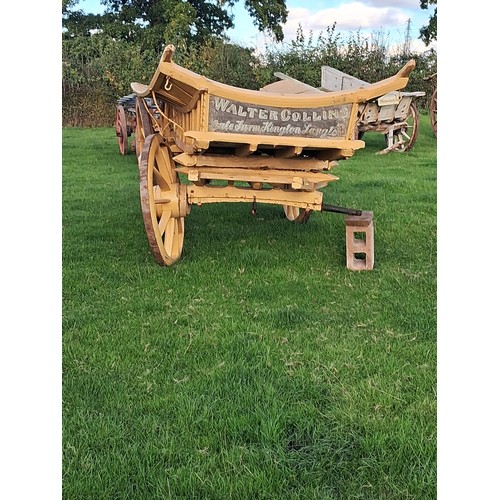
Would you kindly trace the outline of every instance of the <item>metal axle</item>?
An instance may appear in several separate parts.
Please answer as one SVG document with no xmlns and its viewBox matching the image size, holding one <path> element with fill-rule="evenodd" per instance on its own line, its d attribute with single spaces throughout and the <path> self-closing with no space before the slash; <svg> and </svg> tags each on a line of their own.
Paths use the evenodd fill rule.
<svg viewBox="0 0 500 500">
<path fill-rule="evenodd" d="M 328 212 L 339 213 L 349 215 L 353 215 L 358 216 L 362 215 L 362 210 L 350 208 L 347 208 L 333 205 L 325 204 L 323 203 L 321 207 L 321 211 Z"/>
</svg>

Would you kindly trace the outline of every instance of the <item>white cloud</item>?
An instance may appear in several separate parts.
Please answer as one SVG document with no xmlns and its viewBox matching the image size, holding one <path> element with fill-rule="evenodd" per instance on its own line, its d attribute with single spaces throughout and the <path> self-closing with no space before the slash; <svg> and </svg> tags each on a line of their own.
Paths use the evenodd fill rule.
<svg viewBox="0 0 500 500">
<path fill-rule="evenodd" d="M 437 50 L 437 42 L 433 42 L 427 47 L 422 40 L 416 39 L 418 40 L 411 40 L 410 45 L 410 52 L 415 54 L 422 53 L 426 52 L 432 49 Z M 389 54 L 401 54 L 403 50 L 404 44 L 402 43 L 396 43 L 389 45 L 388 50 Z"/>
<path fill-rule="evenodd" d="M 370 37 L 371 35 L 382 36 L 384 42 L 388 43 L 391 48 L 404 42 L 406 35 L 407 21 L 411 18 L 411 28 L 412 48 L 417 52 L 422 52 L 429 49 L 418 39 L 420 27 L 428 22 L 429 12 L 420 8 L 420 0 L 356 0 L 351 3 L 347 0 L 336 7 L 331 7 L 316 11 L 314 4 L 302 1 L 308 7 L 288 7 L 289 12 L 287 22 L 283 27 L 286 43 L 295 40 L 298 28 L 300 24 L 307 39 L 311 30 L 315 40 L 321 31 L 325 33 L 327 28 L 336 22 L 335 34 L 345 35 L 359 30 L 362 36 Z M 252 21 L 245 9 L 241 6 L 237 16 L 238 30 L 232 30 L 231 36 L 234 41 L 247 45 L 255 49 L 257 53 L 264 52 L 266 46 L 275 46 L 276 42 L 269 36 L 264 33 L 259 33 L 253 25 Z"/>
<path fill-rule="evenodd" d="M 364 3 L 378 7 L 385 7 L 406 8 L 411 10 L 416 9 L 414 10 L 420 9 L 420 0 L 368 0 Z"/>
<path fill-rule="evenodd" d="M 312 13 L 308 8 L 290 8 L 287 22 L 284 26 L 284 32 L 286 37 L 290 39 L 294 39 L 300 23 L 305 34 L 311 31 L 316 34 L 320 31 L 325 31 L 327 27 L 336 23 L 336 31 L 376 30 L 382 27 L 388 28 L 393 27 L 400 27 L 404 25 L 408 19 L 409 15 L 400 8 L 384 7 L 374 7 L 358 2 L 354 2 L 349 4 L 343 4 L 338 7 L 325 9 Z"/>
</svg>

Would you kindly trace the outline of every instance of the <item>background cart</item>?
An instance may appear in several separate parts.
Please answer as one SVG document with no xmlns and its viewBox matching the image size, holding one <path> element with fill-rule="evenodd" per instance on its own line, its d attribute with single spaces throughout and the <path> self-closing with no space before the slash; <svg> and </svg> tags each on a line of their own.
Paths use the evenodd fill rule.
<svg viewBox="0 0 500 500">
<path fill-rule="evenodd" d="M 425 92 L 409 92 L 393 91 L 365 103 L 359 108 L 356 129 L 356 136 L 359 140 L 365 132 L 376 131 L 385 135 L 387 147 L 378 154 L 394 151 L 408 151 L 413 147 L 418 136 L 419 124 L 419 114 L 414 100 L 419 97 L 425 96 Z M 336 69 L 328 66 L 322 66 L 321 87 L 323 91 L 338 91 L 365 88 L 369 83 L 351 76 Z"/>
<path fill-rule="evenodd" d="M 419 122 L 419 112 L 414 102 L 416 98 L 424 96 L 426 92 L 410 92 L 392 91 L 386 94 L 367 101 L 359 106 L 354 133 L 354 139 L 361 139 L 365 132 L 374 131 L 384 133 L 386 140 L 386 148 L 378 153 L 383 154 L 393 151 L 408 151 L 413 147 L 418 136 Z M 279 72 L 274 73 L 280 80 L 262 88 L 261 91 L 296 94 L 316 94 L 322 92 L 333 92 L 350 91 L 368 87 L 370 84 L 329 66 L 322 66 L 321 87 L 316 88 Z"/>
<path fill-rule="evenodd" d="M 335 162 L 352 156 L 357 149 L 364 147 L 364 142 L 354 138 L 359 110 L 369 101 L 405 86 L 416 62 L 410 60 L 395 76 L 361 89 L 305 95 L 287 95 L 241 89 L 213 81 L 179 66 L 172 61 L 174 46 L 168 45 L 149 85 L 132 83 L 132 89 L 136 95 L 135 112 L 136 122 L 135 141 L 139 167 L 141 204 L 146 233 L 154 257 L 161 264 L 171 265 L 180 258 L 184 239 L 184 221 L 192 206 L 218 202 L 248 202 L 255 208 L 257 202 L 282 205 L 286 216 L 291 221 L 304 222 L 313 211 L 326 211 L 360 215 L 362 211 L 324 204 L 320 189 L 338 178 L 329 172 Z M 155 107 L 149 106 L 146 99 L 150 99 Z"/>
<path fill-rule="evenodd" d="M 116 112 L 115 129 L 121 154 L 126 155 L 130 150 L 137 151 L 136 138 L 137 120 L 138 114 L 136 109 L 137 103 L 136 98 L 136 94 L 134 93 L 122 97 L 117 101 Z M 150 113 L 158 116 L 155 106 L 151 99 L 144 99 L 141 104 L 148 107 Z M 146 128 L 139 136 L 146 136 L 152 133 L 152 129 Z M 139 121 L 139 127 L 149 127 L 149 121 L 145 124 Z M 132 138 L 129 145 L 129 137 Z"/>
<path fill-rule="evenodd" d="M 136 128 L 135 105 L 135 93 L 119 98 L 116 108 L 116 112 L 115 129 L 121 154 L 128 154 L 129 150 L 129 142 L 128 138 L 134 133 Z M 135 141 L 132 141 L 131 148 L 135 151 Z"/>
</svg>

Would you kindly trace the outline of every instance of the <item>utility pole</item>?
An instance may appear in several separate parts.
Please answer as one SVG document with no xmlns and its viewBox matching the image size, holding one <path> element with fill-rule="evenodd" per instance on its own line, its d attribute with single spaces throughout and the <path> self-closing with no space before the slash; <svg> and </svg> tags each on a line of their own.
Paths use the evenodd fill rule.
<svg viewBox="0 0 500 500">
<path fill-rule="evenodd" d="M 411 21 L 410 17 L 407 21 L 407 23 L 405 33 L 405 38 L 403 48 L 403 53 L 405 58 L 409 57 L 410 52 L 411 38 L 410 34 L 411 28 Z"/>
</svg>

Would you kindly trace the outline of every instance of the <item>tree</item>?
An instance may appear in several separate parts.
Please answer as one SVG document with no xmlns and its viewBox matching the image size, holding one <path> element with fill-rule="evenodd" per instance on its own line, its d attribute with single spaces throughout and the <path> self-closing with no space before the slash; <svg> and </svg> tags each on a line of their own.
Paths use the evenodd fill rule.
<svg viewBox="0 0 500 500">
<path fill-rule="evenodd" d="M 424 41 L 425 44 L 428 45 L 433 41 L 437 40 L 437 6 L 429 19 L 428 25 L 421 28 L 419 38 Z M 420 0 L 420 7 L 425 10 L 429 8 L 430 5 L 437 5 L 437 0 Z"/>
<path fill-rule="evenodd" d="M 67 13 L 73 6 L 77 4 L 79 0 L 62 0 L 62 10 L 63 14 Z"/>
<path fill-rule="evenodd" d="M 65 36 L 88 35 L 97 29 L 117 39 L 141 43 L 145 48 L 157 51 L 162 49 L 166 42 L 177 43 L 181 41 L 188 43 L 199 43 L 211 37 L 225 38 L 224 34 L 227 29 L 234 27 L 234 17 L 229 11 L 239 0 L 159 0 L 100 0 L 106 8 L 104 15 L 86 15 L 81 11 L 69 11 L 79 0 L 63 0 L 63 25 L 66 29 Z M 284 36 L 281 25 L 287 18 L 286 0 L 242 0 L 259 30 L 271 33 L 277 41 L 282 41 Z"/>
</svg>

